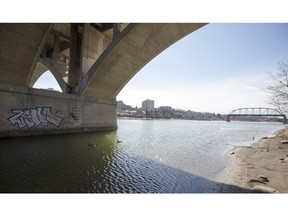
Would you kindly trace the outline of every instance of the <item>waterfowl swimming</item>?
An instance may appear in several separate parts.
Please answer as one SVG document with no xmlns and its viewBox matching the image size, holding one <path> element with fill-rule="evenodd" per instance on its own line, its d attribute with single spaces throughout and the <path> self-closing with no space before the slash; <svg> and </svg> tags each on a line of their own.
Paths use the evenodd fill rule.
<svg viewBox="0 0 288 216">
<path fill-rule="evenodd" d="M 91 147 L 96 147 L 97 145 L 98 144 L 94 144 L 88 143 L 88 146 Z"/>
</svg>

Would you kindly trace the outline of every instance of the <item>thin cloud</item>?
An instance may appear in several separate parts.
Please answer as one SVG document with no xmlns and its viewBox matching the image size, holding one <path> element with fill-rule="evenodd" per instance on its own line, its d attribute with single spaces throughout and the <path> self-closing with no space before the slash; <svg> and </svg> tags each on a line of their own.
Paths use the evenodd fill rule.
<svg viewBox="0 0 288 216">
<path fill-rule="evenodd" d="M 183 86 L 182 84 L 177 84 L 171 88 L 171 86 L 161 86 L 160 88 L 156 86 L 147 88 L 130 86 L 128 86 L 121 91 L 117 98 L 118 100 L 122 100 L 127 104 L 134 106 L 141 106 L 141 102 L 147 98 L 155 100 L 155 106 L 171 106 L 175 108 L 205 112 L 213 112 L 225 114 L 230 112 L 232 109 L 244 107 L 263 106 L 268 106 L 266 102 L 267 94 L 264 90 L 263 86 L 267 81 L 266 75 L 252 75 L 254 76 L 232 78 L 216 82 L 209 82 Z"/>
</svg>

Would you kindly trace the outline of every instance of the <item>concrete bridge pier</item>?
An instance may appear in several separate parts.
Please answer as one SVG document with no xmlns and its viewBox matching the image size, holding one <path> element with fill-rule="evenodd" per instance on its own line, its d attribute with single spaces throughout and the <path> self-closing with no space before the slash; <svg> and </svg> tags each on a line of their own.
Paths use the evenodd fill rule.
<svg viewBox="0 0 288 216">
<path fill-rule="evenodd" d="M 230 122 L 231 120 L 230 119 L 230 115 L 227 115 L 226 120 L 226 122 Z"/>
<path fill-rule="evenodd" d="M 29 136 L 49 134 L 56 134 L 78 132 L 113 130 L 117 130 L 116 101 L 114 100 L 108 100 L 99 98 L 76 95 L 38 89 L 34 89 L 21 86 L 12 85 L 1 83 L 0 86 L 0 99 L 1 103 L 0 122 L 1 127 L 0 134 L 0 138 L 23 136 Z"/>
</svg>

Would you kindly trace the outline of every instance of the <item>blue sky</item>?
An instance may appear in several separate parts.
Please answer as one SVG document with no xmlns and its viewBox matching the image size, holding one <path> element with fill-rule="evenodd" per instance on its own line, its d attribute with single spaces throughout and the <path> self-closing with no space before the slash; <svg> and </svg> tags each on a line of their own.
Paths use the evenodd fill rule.
<svg viewBox="0 0 288 216">
<path fill-rule="evenodd" d="M 250 23 L 243 24 L 237 23 L 213 23 L 207 25 L 179 41 L 160 54 L 140 71 L 133 78 L 118 95 L 117 99 L 133 106 L 141 106 L 141 102 L 147 98 L 155 100 L 155 106 L 162 106 L 166 105 L 187 110 L 228 113 L 233 109 L 244 107 L 263 106 L 267 106 L 267 94 L 264 87 L 269 83 L 268 71 L 277 71 L 278 62 L 288 58 L 288 25 L 273 23 L 268 24 L 260 23 L 256 24 Z"/>
<path fill-rule="evenodd" d="M 264 106 L 270 106 L 267 102 L 267 95 L 265 87 L 270 83 L 268 73 L 272 71 L 276 71 L 279 62 L 288 58 L 288 24 L 280 23 L 211 23 L 190 34 L 165 50 L 150 62 L 136 74 L 117 96 L 117 100 L 122 100 L 127 104 L 140 107 L 143 100 L 150 99 L 155 100 L 155 107 L 164 106 L 170 106 L 181 109 L 205 112 L 228 113 L 234 109 L 245 107 Z M 47 87 L 60 88 L 50 82 L 51 77 L 47 73 L 36 83 L 36 87 Z"/>
</svg>

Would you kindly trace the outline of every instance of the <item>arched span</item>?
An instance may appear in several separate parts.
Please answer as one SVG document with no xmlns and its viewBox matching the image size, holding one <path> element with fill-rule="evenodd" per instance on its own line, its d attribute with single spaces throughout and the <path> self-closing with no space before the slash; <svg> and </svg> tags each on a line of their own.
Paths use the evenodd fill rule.
<svg viewBox="0 0 288 216">
<path fill-rule="evenodd" d="M 39 62 L 43 64 L 43 65 L 47 67 L 54 77 L 59 85 L 62 91 L 63 92 L 67 92 L 68 86 L 62 77 L 53 64 L 52 64 L 47 61 L 44 60 L 46 59 L 40 58 L 39 57 Z"/>
<path fill-rule="evenodd" d="M 38 61 L 36 65 L 35 69 L 30 81 L 29 86 L 29 87 L 33 87 L 34 85 L 37 81 L 42 75 L 44 73 L 49 69 L 44 65 Z"/>
<path fill-rule="evenodd" d="M 167 23 L 158 23 L 154 24 L 150 23 L 146 24 L 142 23 L 140 24 L 129 24 L 126 28 L 126 34 L 122 34 L 122 38 L 118 39 L 118 41 L 105 52 L 102 55 L 95 63 L 84 78 L 84 87 L 81 93 L 84 95 L 104 98 L 113 100 L 133 76 L 143 67 L 156 56 L 171 45 L 187 35 L 205 25 L 202 23 L 186 23 L 182 24 L 174 23 L 171 24 Z"/>
<path fill-rule="evenodd" d="M 276 115 L 282 116 L 285 115 L 278 110 L 272 108 L 262 107 L 251 107 L 249 108 L 240 108 L 233 110 L 228 114 L 231 115 L 261 115 L 265 116 L 264 115 L 268 116 L 271 115 L 275 116 Z"/>
<path fill-rule="evenodd" d="M 227 115 L 226 120 L 228 122 L 230 122 L 232 116 L 236 117 L 237 116 L 256 116 L 260 117 L 264 116 L 271 117 L 283 117 L 283 123 L 286 124 L 287 124 L 287 118 L 285 114 L 284 114 L 280 111 L 272 108 L 260 107 L 253 107 L 249 108 L 241 108 L 233 110 Z"/>
</svg>

